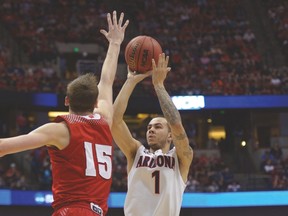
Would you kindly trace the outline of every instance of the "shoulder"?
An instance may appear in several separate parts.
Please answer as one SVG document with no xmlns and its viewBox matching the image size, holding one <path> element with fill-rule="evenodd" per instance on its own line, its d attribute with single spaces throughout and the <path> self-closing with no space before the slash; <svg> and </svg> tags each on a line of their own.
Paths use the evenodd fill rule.
<svg viewBox="0 0 288 216">
<path fill-rule="evenodd" d="M 146 154 L 150 153 L 149 149 L 145 148 L 145 146 L 139 142 L 139 145 L 137 149 L 136 148 L 136 152 L 141 152 Z"/>
<path fill-rule="evenodd" d="M 126 155 L 127 159 L 127 160 L 132 161 L 136 160 L 135 159 L 140 157 L 141 156 L 147 155 L 149 154 L 149 150 L 145 148 L 142 144 L 138 143 L 140 144 L 135 150 L 128 158 Z"/>
<path fill-rule="evenodd" d="M 166 153 L 172 155 L 176 154 L 176 150 L 175 146 L 174 146 Z M 176 155 L 176 156 L 177 156 L 178 155 Z"/>
<path fill-rule="evenodd" d="M 38 145 L 39 146 L 45 146 L 43 145 L 50 146 L 54 146 L 58 148 L 63 148 L 60 146 L 64 146 L 67 145 L 67 140 L 69 143 L 70 135 L 69 130 L 66 125 L 65 123 L 55 123 L 51 122 L 53 123 L 47 123 L 39 127 L 32 131 L 28 134 L 28 137 L 31 137 L 30 141 L 32 142 L 37 139 Z"/>
<path fill-rule="evenodd" d="M 70 136 L 70 132 L 68 127 L 66 123 L 65 122 L 62 122 L 58 123 L 48 123 L 39 128 L 41 132 L 42 129 L 44 131 L 42 132 L 49 136 L 51 141 L 50 142 L 50 143 L 46 145 L 51 146 L 55 146 L 59 149 L 63 149 L 64 148 L 69 144 Z"/>
<path fill-rule="evenodd" d="M 50 122 L 52 123 L 47 123 L 41 126 L 35 130 L 33 131 L 36 132 L 44 132 L 48 134 L 49 134 L 49 132 L 53 133 L 49 135 L 51 135 L 55 133 L 61 132 L 67 130 L 67 126 L 65 122 Z"/>
</svg>

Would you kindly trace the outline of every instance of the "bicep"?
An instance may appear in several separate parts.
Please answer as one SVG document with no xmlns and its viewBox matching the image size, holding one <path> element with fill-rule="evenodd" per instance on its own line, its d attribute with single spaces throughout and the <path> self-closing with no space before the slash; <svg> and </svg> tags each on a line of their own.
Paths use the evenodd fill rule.
<svg viewBox="0 0 288 216">
<path fill-rule="evenodd" d="M 97 104 L 97 108 L 93 111 L 102 115 L 108 123 L 111 128 L 112 123 L 113 111 L 113 99 L 112 88 L 104 84 L 103 81 L 99 81 L 101 82 L 98 85 L 99 90 L 99 94 Z"/>
<path fill-rule="evenodd" d="M 43 145 L 50 146 L 54 146 L 58 148 L 58 149 L 62 149 L 66 147 L 69 143 L 70 139 L 70 133 L 67 125 L 63 122 L 60 123 L 49 123 L 42 126 L 31 132 L 29 135 L 34 136 L 41 144 L 42 147 Z"/>
<path fill-rule="evenodd" d="M 174 131 L 173 136 L 173 141 L 176 149 L 176 153 L 178 158 L 179 163 L 179 167 L 182 178 L 184 182 L 187 182 L 188 174 L 189 174 L 190 166 L 192 162 L 193 158 L 193 149 L 190 147 L 188 138 L 184 130 L 185 129 L 181 130 L 178 130 Z"/>
<path fill-rule="evenodd" d="M 189 140 L 185 131 L 185 130 L 182 125 L 178 125 L 171 127 L 173 139 L 173 142 L 175 146 L 177 154 L 177 156 L 181 165 L 184 169 L 189 169 L 191 163 L 193 158 L 193 151 L 189 144 Z"/>
</svg>

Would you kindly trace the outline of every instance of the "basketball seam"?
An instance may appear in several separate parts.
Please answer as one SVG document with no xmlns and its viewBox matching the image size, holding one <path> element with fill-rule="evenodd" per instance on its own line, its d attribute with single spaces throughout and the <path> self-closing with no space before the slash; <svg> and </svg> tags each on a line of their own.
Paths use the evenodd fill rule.
<svg viewBox="0 0 288 216">
<path fill-rule="evenodd" d="M 144 36 L 144 38 L 142 42 L 140 48 L 139 46 L 139 50 L 137 58 L 138 58 L 137 61 L 136 71 L 139 72 L 140 68 L 139 69 L 140 65 L 139 62 L 140 64 L 140 59 L 142 51 L 142 48 L 145 43 L 145 41 L 147 38 L 147 36 Z"/>
<path fill-rule="evenodd" d="M 152 45 L 152 60 L 154 58 L 155 61 L 155 52 L 154 47 L 155 49 L 155 43 L 154 45 L 153 41 L 154 43 L 153 38 L 150 38 Z M 148 68 L 152 68 L 152 62 L 151 60 L 150 67 Z"/>
<path fill-rule="evenodd" d="M 128 65 L 129 60 L 129 56 L 130 50 L 132 46 L 132 43 L 129 43 L 131 44 L 127 44 L 130 46 L 126 47 L 125 54 L 125 60 L 127 63 Z"/>
</svg>

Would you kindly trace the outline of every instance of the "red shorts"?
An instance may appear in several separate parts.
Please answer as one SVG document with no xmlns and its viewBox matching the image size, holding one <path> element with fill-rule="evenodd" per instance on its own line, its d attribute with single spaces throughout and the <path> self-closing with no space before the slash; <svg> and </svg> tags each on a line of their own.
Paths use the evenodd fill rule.
<svg viewBox="0 0 288 216">
<path fill-rule="evenodd" d="M 96 214 L 91 210 L 86 208 L 74 207 L 64 207 L 57 210 L 57 211 L 52 214 L 52 216 L 95 216 L 98 214 Z"/>
<path fill-rule="evenodd" d="M 90 203 L 90 207 L 89 204 L 80 202 L 81 203 L 75 203 L 71 204 L 68 206 L 63 206 L 63 207 L 56 210 L 52 215 L 53 216 L 101 216 L 106 215 L 102 212 L 104 211 L 97 205 L 98 204 Z"/>
</svg>

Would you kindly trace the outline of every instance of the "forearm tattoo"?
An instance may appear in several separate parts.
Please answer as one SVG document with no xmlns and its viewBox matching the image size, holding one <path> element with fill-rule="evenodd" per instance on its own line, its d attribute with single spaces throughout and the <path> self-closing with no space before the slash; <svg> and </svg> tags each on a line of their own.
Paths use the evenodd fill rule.
<svg viewBox="0 0 288 216">
<path fill-rule="evenodd" d="M 164 87 L 165 86 L 156 86 L 155 89 L 160 105 L 162 111 L 164 116 L 169 124 L 173 125 L 173 124 L 181 121 L 180 113 L 179 112 L 173 103 L 169 95 Z"/>
<path fill-rule="evenodd" d="M 186 133 L 182 133 L 178 135 L 175 135 L 175 140 L 179 140 L 180 141 L 186 139 L 187 137 Z"/>
</svg>

